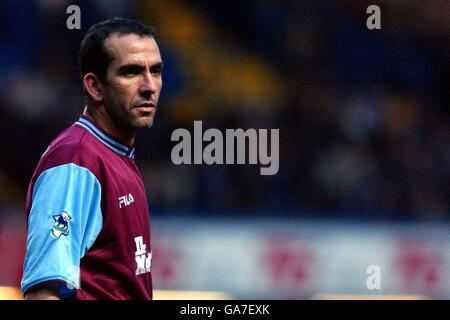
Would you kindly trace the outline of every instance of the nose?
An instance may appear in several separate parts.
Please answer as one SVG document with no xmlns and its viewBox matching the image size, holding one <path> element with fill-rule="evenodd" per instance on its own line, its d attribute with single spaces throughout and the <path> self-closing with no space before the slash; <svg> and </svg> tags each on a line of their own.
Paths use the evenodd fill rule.
<svg viewBox="0 0 450 320">
<path fill-rule="evenodd" d="M 140 86 L 140 94 L 147 99 L 151 99 L 149 98 L 157 91 L 157 87 L 155 79 L 149 71 L 146 71 L 144 75 L 143 79 Z"/>
</svg>

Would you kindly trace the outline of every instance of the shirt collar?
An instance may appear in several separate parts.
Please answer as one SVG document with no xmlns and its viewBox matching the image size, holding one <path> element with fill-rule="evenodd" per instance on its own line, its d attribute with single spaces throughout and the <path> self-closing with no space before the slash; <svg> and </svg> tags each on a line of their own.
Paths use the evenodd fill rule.
<svg viewBox="0 0 450 320">
<path fill-rule="evenodd" d="M 77 122 L 75 124 L 84 128 L 85 129 L 101 142 L 113 151 L 122 156 L 125 156 L 134 159 L 135 151 L 134 143 L 132 146 L 127 146 L 116 139 L 106 132 L 101 128 L 91 119 L 84 115 L 81 115 Z"/>
</svg>

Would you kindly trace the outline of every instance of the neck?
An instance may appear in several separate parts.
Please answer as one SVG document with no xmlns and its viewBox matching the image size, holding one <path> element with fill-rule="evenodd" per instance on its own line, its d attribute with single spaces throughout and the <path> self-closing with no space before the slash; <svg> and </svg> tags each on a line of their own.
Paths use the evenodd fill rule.
<svg viewBox="0 0 450 320">
<path fill-rule="evenodd" d="M 135 133 L 129 133 L 125 130 L 121 129 L 119 125 L 116 124 L 103 108 L 90 108 L 86 106 L 83 112 L 83 115 L 87 116 L 94 120 L 97 124 L 101 128 L 105 131 L 112 136 L 117 138 L 121 142 L 126 145 L 130 146 L 134 143 L 134 139 Z"/>
</svg>

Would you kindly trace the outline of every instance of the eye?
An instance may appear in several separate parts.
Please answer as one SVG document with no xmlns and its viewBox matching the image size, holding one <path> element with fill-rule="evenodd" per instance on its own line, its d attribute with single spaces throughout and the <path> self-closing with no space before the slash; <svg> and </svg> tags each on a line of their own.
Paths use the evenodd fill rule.
<svg viewBox="0 0 450 320">
<path fill-rule="evenodd" d="M 142 72 L 143 68 L 143 67 L 135 65 L 129 65 L 121 67 L 119 72 L 120 74 L 126 77 L 133 77 L 140 74 Z"/>
<path fill-rule="evenodd" d="M 134 76 L 139 74 L 141 72 L 136 68 L 131 68 L 125 72 L 125 75 L 128 76 Z"/>
<path fill-rule="evenodd" d="M 156 65 L 152 67 L 151 67 L 150 71 L 153 75 L 154 74 L 158 75 L 162 73 L 162 65 Z"/>
</svg>

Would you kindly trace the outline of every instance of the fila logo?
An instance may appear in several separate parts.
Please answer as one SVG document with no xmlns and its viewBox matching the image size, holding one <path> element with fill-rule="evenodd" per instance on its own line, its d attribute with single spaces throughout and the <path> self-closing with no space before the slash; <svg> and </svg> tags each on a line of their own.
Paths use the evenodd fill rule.
<svg viewBox="0 0 450 320">
<path fill-rule="evenodd" d="M 118 198 L 119 202 L 119 208 L 122 208 L 122 206 L 128 206 L 134 202 L 134 199 L 131 193 L 127 194 L 129 195 L 125 195 Z"/>
</svg>

